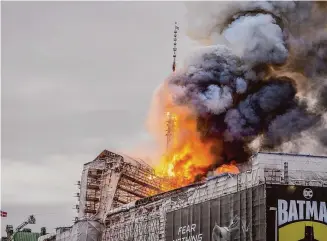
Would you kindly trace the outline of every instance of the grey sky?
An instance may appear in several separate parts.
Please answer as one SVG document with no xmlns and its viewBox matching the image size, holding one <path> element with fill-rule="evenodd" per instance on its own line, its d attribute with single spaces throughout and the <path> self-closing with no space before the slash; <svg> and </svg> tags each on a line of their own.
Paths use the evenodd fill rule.
<svg viewBox="0 0 327 241">
<path fill-rule="evenodd" d="M 57 226 L 70 225 L 75 213 L 71 208 L 77 200 L 72 196 L 77 190 L 75 184 L 80 177 L 83 163 L 90 161 L 105 148 L 124 151 L 149 140 L 144 127 L 145 120 L 153 91 L 170 73 L 172 57 L 172 35 L 174 20 L 179 21 L 183 31 L 184 4 L 175 2 L 10 2 L 2 2 L 2 154 L 2 209 L 8 211 L 8 218 L 2 218 L 2 232 L 7 223 L 16 226 L 32 213 L 36 214 L 37 224 L 30 227 L 36 230 L 45 225 L 50 230 Z M 179 59 L 183 59 L 192 46 L 182 30 L 179 42 Z"/>
</svg>

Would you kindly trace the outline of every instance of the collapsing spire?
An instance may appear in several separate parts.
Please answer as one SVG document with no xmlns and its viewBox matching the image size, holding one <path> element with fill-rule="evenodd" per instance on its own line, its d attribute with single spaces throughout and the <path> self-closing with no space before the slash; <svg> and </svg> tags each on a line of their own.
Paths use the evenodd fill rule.
<svg viewBox="0 0 327 241">
<path fill-rule="evenodd" d="M 167 142 L 166 151 L 167 149 L 167 152 L 170 147 L 173 136 L 173 129 L 175 124 L 174 119 L 175 118 L 173 114 L 169 112 L 166 113 L 167 117 L 167 123 L 166 121 L 167 127 L 166 134 L 167 138 Z M 177 24 L 177 22 L 175 22 L 174 35 L 173 42 L 174 40 L 173 55 L 173 62 L 172 69 L 174 73 L 176 69 L 176 61 L 177 43 L 177 35 L 179 28 Z"/>
<path fill-rule="evenodd" d="M 177 24 L 177 22 L 175 22 L 174 37 L 173 41 L 174 39 L 173 55 L 173 63 L 172 68 L 173 72 L 175 72 L 176 66 L 176 60 L 177 44 L 177 30 L 179 30 L 179 28 Z"/>
</svg>

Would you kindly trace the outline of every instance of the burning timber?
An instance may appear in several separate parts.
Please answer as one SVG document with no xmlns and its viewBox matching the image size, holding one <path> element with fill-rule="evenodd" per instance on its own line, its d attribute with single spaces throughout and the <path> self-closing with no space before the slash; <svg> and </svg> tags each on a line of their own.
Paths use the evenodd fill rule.
<svg viewBox="0 0 327 241">
<path fill-rule="evenodd" d="M 105 150 L 95 160 L 84 165 L 80 186 L 78 212 L 78 217 L 71 228 L 57 228 L 56 240 L 61 241 L 71 240 L 78 241 L 100 240 L 105 241 L 176 241 L 235 240 L 268 241 L 279 240 L 283 241 L 298 240 L 314 240 L 326 241 L 327 225 L 327 211 L 326 207 L 327 193 L 327 157 L 319 156 L 283 154 L 261 152 L 254 155 L 248 163 L 238 164 L 240 174 L 231 174 L 227 173 L 210 177 L 200 182 L 172 190 L 165 180 L 156 176 L 151 168 L 142 162 L 126 156 Z"/>
</svg>

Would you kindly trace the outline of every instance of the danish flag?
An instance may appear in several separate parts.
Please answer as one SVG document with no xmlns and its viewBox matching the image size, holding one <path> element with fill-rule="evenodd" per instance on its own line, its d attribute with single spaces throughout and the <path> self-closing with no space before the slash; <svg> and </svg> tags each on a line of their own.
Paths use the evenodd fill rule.
<svg viewBox="0 0 327 241">
<path fill-rule="evenodd" d="M 7 217 L 7 212 L 3 211 L 0 211 L 1 215 L 1 217 Z"/>
</svg>

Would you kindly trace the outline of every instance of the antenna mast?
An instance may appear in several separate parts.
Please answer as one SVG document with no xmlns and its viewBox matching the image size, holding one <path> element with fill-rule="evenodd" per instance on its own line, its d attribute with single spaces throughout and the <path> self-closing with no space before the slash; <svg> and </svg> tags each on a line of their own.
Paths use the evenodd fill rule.
<svg viewBox="0 0 327 241">
<path fill-rule="evenodd" d="M 174 37 L 174 41 L 173 45 L 174 43 L 173 52 L 173 63 L 172 68 L 173 72 L 175 72 L 176 66 L 176 60 L 177 44 L 177 32 L 179 31 L 176 31 L 180 29 L 179 28 L 177 24 L 177 22 L 175 22 Z"/>
</svg>

